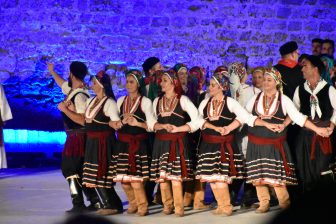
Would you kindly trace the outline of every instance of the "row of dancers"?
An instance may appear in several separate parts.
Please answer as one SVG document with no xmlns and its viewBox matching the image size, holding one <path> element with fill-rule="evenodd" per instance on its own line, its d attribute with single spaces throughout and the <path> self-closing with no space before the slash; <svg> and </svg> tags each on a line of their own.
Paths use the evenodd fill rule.
<svg viewBox="0 0 336 224">
<path fill-rule="evenodd" d="M 54 71 L 54 65 L 49 63 L 48 69 L 66 97 L 58 106 L 63 116 L 67 136 L 62 159 L 62 172 L 69 183 L 73 206 L 72 212 L 85 210 L 82 189 L 91 203 L 91 208 L 98 208 L 97 213 L 103 215 L 116 214 L 122 212 L 122 203 L 114 188 L 114 182 L 120 182 L 129 202 L 127 213 L 135 213 L 141 216 L 147 215 L 149 202 L 144 185 L 151 181 L 159 183 L 164 214 L 175 214 L 180 217 L 184 215 L 184 196 L 183 183 L 191 183 L 201 187 L 203 183 L 209 183 L 218 205 L 213 214 L 231 216 L 233 209 L 230 197 L 229 186 L 234 180 L 241 179 L 255 186 L 259 203 L 256 213 L 268 212 L 270 205 L 269 187 L 274 188 L 280 207 L 284 209 L 290 205 L 290 198 L 287 187 L 308 180 L 317 182 L 326 174 L 333 172 L 335 146 L 331 137 L 336 120 L 336 90 L 320 77 L 322 62 L 317 56 L 307 56 L 302 70 L 307 81 L 295 89 L 293 100 L 282 93 L 283 83 L 281 73 L 274 67 L 261 70 L 261 89 L 254 87 L 249 88 L 243 85 L 245 80 L 239 75 L 246 72 L 241 64 L 235 62 L 230 68 L 239 78 L 238 88 L 242 90 L 249 89 L 254 93 L 247 98 L 237 97 L 233 80 L 225 66 L 218 67 L 211 78 L 207 91 L 202 91 L 204 83 L 204 72 L 199 67 L 189 71 L 184 64 L 178 64 L 172 69 L 163 72 L 158 58 L 150 58 L 143 63 L 146 79 L 139 70 L 134 69 L 126 71 L 126 83 L 127 95 L 115 100 L 111 85 L 110 77 L 102 70 L 90 78 L 95 96 L 91 97 L 83 80 L 87 72 L 87 67 L 82 62 L 71 62 L 69 80 L 65 80 Z M 293 123 L 300 126 L 295 151 L 302 155 L 294 159 L 286 140 L 286 130 Z M 195 201 L 204 198 L 204 184 L 199 191 L 201 196 L 195 196 Z M 196 94 L 190 93 L 194 86 L 197 90 Z M 191 77 L 185 81 L 185 72 Z M 227 96 L 231 91 L 235 97 Z"/>
</svg>

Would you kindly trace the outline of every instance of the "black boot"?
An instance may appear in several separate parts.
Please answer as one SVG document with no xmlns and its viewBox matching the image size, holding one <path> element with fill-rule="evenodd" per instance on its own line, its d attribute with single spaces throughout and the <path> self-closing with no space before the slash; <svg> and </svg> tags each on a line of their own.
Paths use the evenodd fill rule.
<svg viewBox="0 0 336 224">
<path fill-rule="evenodd" d="M 86 207 L 88 211 L 96 211 L 101 208 L 101 204 L 100 204 L 98 196 L 94 188 L 91 188 L 83 187 L 83 191 L 86 197 L 87 201 L 91 202 L 90 203 L 90 205 Z"/>
<path fill-rule="evenodd" d="M 232 184 L 229 185 L 230 194 L 231 200 L 231 204 L 234 206 L 239 206 L 240 204 L 240 200 L 239 196 L 240 190 L 242 186 L 244 180 L 238 179 L 234 179 L 236 180 L 233 180 Z"/>
<path fill-rule="evenodd" d="M 108 196 L 112 204 L 113 209 L 119 210 L 118 211 L 118 213 L 122 213 L 123 211 L 123 206 L 122 202 L 120 198 L 116 192 L 114 187 L 112 185 L 112 188 L 108 188 L 107 190 L 108 194 Z"/>
<path fill-rule="evenodd" d="M 80 180 L 77 178 L 71 178 L 67 179 L 69 186 L 71 196 L 72 200 L 73 208 L 67 211 L 68 212 L 75 213 L 79 213 L 84 212 L 86 208 L 84 203 L 82 191 L 82 188 L 80 184 Z"/>
<path fill-rule="evenodd" d="M 154 199 L 155 196 L 153 196 L 154 192 L 154 189 L 156 185 L 156 183 L 152 181 L 146 181 L 145 184 L 145 189 L 147 200 L 149 204 L 149 206 L 153 205 L 157 202 L 153 203 Z M 159 186 L 158 188 L 158 192 L 160 190 Z M 159 201 L 158 203 L 160 203 Z M 162 205 L 162 202 L 161 203 Z"/>
<path fill-rule="evenodd" d="M 245 209 L 256 208 L 258 207 L 258 205 L 254 203 L 260 202 L 258 200 L 256 189 L 252 184 L 247 184 L 245 181 L 244 186 L 244 192 L 241 203 L 241 209 Z"/>
<path fill-rule="evenodd" d="M 113 192 L 116 194 L 114 190 L 112 191 L 110 189 L 104 188 L 95 188 L 95 190 L 98 196 L 101 206 L 101 207 L 97 212 L 97 214 L 104 215 L 111 215 L 116 214 L 120 212 L 116 206 L 117 205 L 111 203 L 116 202 L 111 200 L 111 198 L 115 197 L 113 194 Z M 119 200 L 121 199 L 118 196 Z M 120 200 L 121 205 L 122 207 L 122 204 Z M 117 203 L 119 202 L 117 201 L 116 201 Z"/>
</svg>

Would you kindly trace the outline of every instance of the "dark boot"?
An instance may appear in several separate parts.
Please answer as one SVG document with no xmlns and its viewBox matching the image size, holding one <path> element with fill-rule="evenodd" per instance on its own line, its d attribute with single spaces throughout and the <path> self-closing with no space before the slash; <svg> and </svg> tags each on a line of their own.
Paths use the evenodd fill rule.
<svg viewBox="0 0 336 224">
<path fill-rule="evenodd" d="M 87 201 L 91 202 L 90 203 L 90 205 L 86 207 L 88 211 L 96 211 L 101 208 L 101 204 L 100 204 L 98 196 L 94 189 L 95 188 L 91 188 L 83 187 L 83 191 L 85 196 L 86 196 Z"/>
<path fill-rule="evenodd" d="M 84 212 L 86 208 L 84 203 L 82 191 L 82 185 L 81 187 L 79 178 L 71 178 L 67 179 L 69 186 L 71 197 L 73 206 L 74 207 L 66 212 L 76 213 L 79 213 Z"/>
<path fill-rule="evenodd" d="M 244 186 L 244 193 L 241 202 L 241 209 L 257 208 L 258 206 L 258 205 L 254 203 L 257 203 L 258 201 L 258 196 L 257 198 L 256 188 L 251 184 L 247 184 L 245 181 Z"/>
<path fill-rule="evenodd" d="M 240 179 L 234 179 L 232 183 L 232 184 L 229 185 L 230 196 L 231 198 L 231 202 L 233 206 L 237 206 L 240 205 L 240 201 L 239 194 L 241 188 L 244 180 Z"/>
<path fill-rule="evenodd" d="M 151 181 L 146 181 L 144 185 L 147 199 L 149 203 L 150 201 L 150 204 L 153 200 L 154 189 L 156 185 L 156 183 Z"/>
<path fill-rule="evenodd" d="M 111 197 L 109 194 L 109 189 L 105 188 L 95 188 L 95 190 L 98 196 L 99 200 L 101 204 L 101 210 L 100 208 L 97 212 L 97 214 L 102 215 L 110 215 L 117 214 L 119 211 L 112 204 Z"/>
<path fill-rule="evenodd" d="M 107 190 L 109 197 L 110 200 L 112 204 L 113 209 L 119 210 L 118 211 L 118 213 L 122 213 L 123 211 L 123 206 L 122 202 L 120 198 L 115 190 L 114 186 L 111 188 L 107 189 Z"/>
</svg>

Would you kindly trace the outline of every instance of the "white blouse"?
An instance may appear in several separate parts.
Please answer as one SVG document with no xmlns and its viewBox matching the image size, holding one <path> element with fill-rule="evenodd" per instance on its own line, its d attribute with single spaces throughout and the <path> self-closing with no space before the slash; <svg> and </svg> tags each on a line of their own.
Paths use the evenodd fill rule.
<svg viewBox="0 0 336 224">
<path fill-rule="evenodd" d="M 332 123 L 336 125 L 336 90 L 334 87 L 330 87 L 328 92 L 329 96 L 330 102 L 334 110 L 333 109 L 333 114 L 330 120 Z M 324 79 L 317 84 L 316 88 L 312 91 L 311 90 L 308 85 L 307 80 L 304 84 L 304 89 L 309 93 L 312 95 L 316 96 L 323 88 L 327 83 Z M 320 108 L 318 102 L 317 103 L 316 108 L 312 107 L 311 108 L 311 115 L 314 120 L 315 115 L 316 116 L 321 117 L 322 115 L 321 109 Z M 296 107 L 297 108 L 299 109 L 301 105 L 299 95 L 299 87 L 297 87 L 294 93 L 294 95 L 293 100 Z"/>
<path fill-rule="evenodd" d="M 260 93 L 261 91 L 261 90 L 252 86 L 250 86 L 244 83 L 245 84 L 241 84 L 240 88 L 238 90 L 239 98 L 238 96 L 236 100 L 244 107 L 245 107 L 248 102 L 251 98 L 252 97 L 256 94 Z"/>
<path fill-rule="evenodd" d="M 294 104 L 286 95 L 282 94 L 281 97 L 281 102 L 282 108 L 281 108 L 284 114 L 284 115 L 288 115 L 291 119 L 291 120 L 300 126 L 303 127 L 304 124 L 307 118 L 307 116 L 300 113 L 297 109 Z M 276 93 L 275 99 L 270 107 L 268 115 L 264 114 L 263 104 L 263 100 L 264 92 L 262 92 L 259 99 L 257 106 L 258 113 L 262 114 L 261 115 L 269 116 L 272 114 L 276 113 L 277 105 L 277 101 L 279 94 L 279 92 Z M 252 113 L 253 108 L 258 94 L 255 94 L 249 101 L 246 106 L 247 111 L 251 113 Z M 249 127 L 250 126 L 254 126 L 254 124 L 250 122 L 248 122 Z"/>
<path fill-rule="evenodd" d="M 230 97 L 227 97 L 226 103 L 228 108 L 230 112 L 235 114 L 236 116 L 236 118 L 235 119 L 239 121 L 241 124 L 248 123 L 254 123 L 254 122 L 257 118 L 258 117 L 254 116 L 246 111 L 237 101 Z M 205 121 L 203 112 L 205 107 L 206 107 L 208 102 L 209 102 L 210 98 L 207 98 L 202 101 L 198 109 L 199 113 L 199 127 L 201 127 L 204 125 Z"/>
<path fill-rule="evenodd" d="M 75 108 L 77 113 L 82 114 L 84 114 L 86 109 L 86 102 L 88 99 L 88 97 L 84 94 L 81 93 L 79 94 L 76 93 L 80 92 L 83 92 L 87 94 L 88 96 L 90 95 L 88 91 L 88 90 L 81 88 L 73 89 L 75 90 L 71 91 L 72 90 L 70 86 L 69 88 L 68 82 L 64 82 L 61 87 L 62 91 L 66 96 L 67 94 L 67 101 L 69 101 L 75 94 L 77 94 L 76 96 L 74 100 Z"/>
<path fill-rule="evenodd" d="M 153 131 L 155 123 L 157 122 L 155 116 L 154 118 L 153 106 L 152 101 L 148 98 L 144 96 L 142 98 L 141 105 L 141 109 L 144 113 L 146 117 L 146 122 L 148 129 L 148 131 Z M 121 96 L 123 97 L 118 98 L 117 103 L 118 112 L 120 115 L 121 109 L 120 111 L 123 102 L 124 102 L 126 96 Z"/>
<path fill-rule="evenodd" d="M 111 121 L 116 121 L 120 120 L 118 111 L 117 107 L 117 103 L 113 100 L 114 99 L 108 98 L 103 108 L 103 113 L 104 111 L 105 116 L 110 117 Z M 93 102 L 91 103 L 92 100 L 96 100 L 98 98 L 92 99 L 95 97 L 90 97 L 86 102 L 86 106 L 88 110 L 89 108 L 89 104 L 93 105 L 92 104 Z M 87 114 L 88 116 L 87 112 L 88 112 L 87 110 L 85 114 L 87 118 Z M 92 115 L 94 112 L 95 111 L 92 111 Z M 103 101 L 100 102 L 103 103 Z M 98 106 L 95 108 L 97 108 Z"/>
<path fill-rule="evenodd" d="M 183 95 L 182 95 L 179 102 L 183 110 L 188 113 L 189 116 L 191 120 L 192 121 L 185 123 L 190 127 L 191 131 L 189 132 L 194 132 L 199 129 L 199 124 L 200 122 L 198 121 L 199 117 L 197 108 L 195 106 L 192 102 L 187 96 Z M 154 99 L 153 106 L 154 116 L 157 121 L 158 116 L 156 110 L 159 98 L 160 97 L 158 97 Z"/>
<path fill-rule="evenodd" d="M 13 118 L 12 115 L 11 110 L 6 97 L 4 90 L 2 85 L 0 85 L 0 107 L 1 117 L 2 121 L 6 121 L 11 119 Z"/>
</svg>

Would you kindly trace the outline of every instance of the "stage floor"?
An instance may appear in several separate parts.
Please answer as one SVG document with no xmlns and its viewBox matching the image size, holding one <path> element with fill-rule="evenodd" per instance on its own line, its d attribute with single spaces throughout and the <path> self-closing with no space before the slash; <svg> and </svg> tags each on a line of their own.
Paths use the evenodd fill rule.
<svg viewBox="0 0 336 224">
<path fill-rule="evenodd" d="M 55 224 L 62 223 L 67 217 L 64 211 L 71 208 L 70 196 L 66 182 L 61 174 L 61 170 L 21 169 L 2 169 L 0 172 L 0 224 Z M 117 223 L 167 223 L 171 224 L 178 223 L 209 223 L 214 224 L 218 223 L 235 224 L 266 223 L 280 210 L 276 207 L 271 209 L 271 212 L 264 214 L 257 214 L 252 210 L 242 210 L 237 209 L 231 217 L 223 217 L 212 215 L 210 210 L 206 211 L 197 211 L 190 208 L 186 208 L 186 214 L 183 218 L 178 218 L 173 215 L 168 216 L 161 213 L 161 206 L 154 206 L 150 208 L 150 215 L 145 217 L 139 217 L 132 215 L 121 214 L 107 217 L 108 219 L 113 220 Z M 126 197 L 119 184 L 117 184 L 117 191 L 124 203 L 124 208 L 127 208 Z"/>
</svg>

